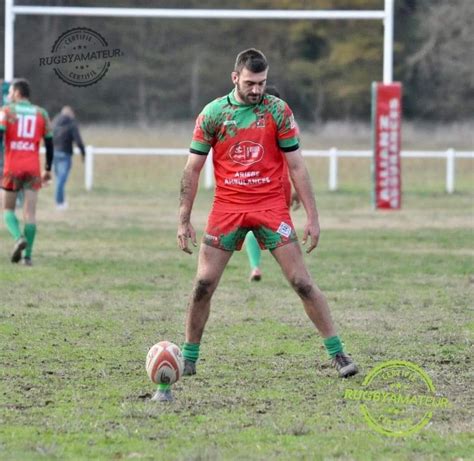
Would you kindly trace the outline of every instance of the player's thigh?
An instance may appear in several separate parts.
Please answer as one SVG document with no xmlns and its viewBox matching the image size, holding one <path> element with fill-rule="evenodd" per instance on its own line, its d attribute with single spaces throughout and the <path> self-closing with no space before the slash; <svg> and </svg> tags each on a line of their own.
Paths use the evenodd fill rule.
<svg viewBox="0 0 474 461">
<path fill-rule="evenodd" d="M 232 251 L 228 251 L 213 247 L 209 245 L 202 244 L 200 248 L 196 278 L 208 281 L 217 284 L 225 268 L 233 253 Z"/>
<path fill-rule="evenodd" d="M 285 276 L 292 284 L 296 281 L 303 282 L 312 282 L 311 277 L 304 261 L 303 254 L 300 246 L 298 242 L 291 242 L 285 245 L 280 246 L 271 251 L 273 256 L 279 264 Z"/>
<path fill-rule="evenodd" d="M 16 205 L 17 191 L 2 190 L 2 197 L 3 209 L 6 210 L 14 210 Z"/>
<path fill-rule="evenodd" d="M 38 191 L 30 189 L 25 189 L 24 192 L 25 196 L 24 201 L 24 217 L 26 222 L 31 223 L 35 223 L 36 211 L 38 196 Z"/>
</svg>

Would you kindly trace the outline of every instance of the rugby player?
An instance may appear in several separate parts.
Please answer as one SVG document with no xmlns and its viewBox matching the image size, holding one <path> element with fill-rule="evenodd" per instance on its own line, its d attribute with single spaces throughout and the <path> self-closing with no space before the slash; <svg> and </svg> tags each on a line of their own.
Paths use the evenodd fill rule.
<svg viewBox="0 0 474 461">
<path fill-rule="evenodd" d="M 23 251 L 25 265 L 32 266 L 32 251 L 36 233 L 36 209 L 38 192 L 42 185 L 51 180 L 51 171 L 53 156 L 53 146 L 51 126 L 48 114 L 43 108 L 32 104 L 29 100 L 30 96 L 30 85 L 26 79 L 15 79 L 11 85 L 8 93 L 9 103 L 0 109 L 0 135 L 3 139 L 4 147 L 4 166 L 2 182 L 4 219 L 5 225 L 15 241 L 14 247 L 11 255 L 11 263 L 17 263 L 21 261 Z M 24 202 L 23 206 L 24 228 L 22 233 L 15 211 L 16 200 L 18 192 L 24 189 Z M 45 170 L 41 173 L 39 151 L 40 143 L 43 137 L 46 150 Z"/>
<path fill-rule="evenodd" d="M 240 250 L 247 233 L 251 230 L 262 247 L 270 250 L 291 285 L 301 299 L 307 314 L 321 335 L 332 364 L 342 378 L 358 373 L 356 364 L 344 351 L 342 342 L 336 331 L 326 299 L 311 277 L 304 263 L 303 256 L 289 212 L 285 191 L 281 180 L 285 166 L 284 155 L 292 182 L 307 214 L 302 243 L 307 246 L 306 252 L 310 253 L 318 244 L 320 231 L 318 215 L 311 182 L 300 151 L 297 129 L 291 109 L 283 100 L 265 93 L 268 70 L 267 60 L 262 52 L 252 48 L 239 52 L 231 77 L 235 88 L 227 95 L 219 98 L 208 104 L 197 118 L 188 158 L 181 181 L 179 216 L 177 239 L 179 248 L 186 253 L 193 253 L 190 244 L 197 246 L 195 230 L 191 223 L 191 212 L 197 191 L 200 173 L 212 147 L 216 188 L 213 206 L 209 216 L 199 254 L 197 272 L 186 318 L 186 338 L 182 349 L 185 362 L 184 375 L 196 374 L 196 363 L 199 357 L 201 340 L 210 312 L 211 299 L 223 272 L 234 251 Z M 172 400 L 171 390 L 162 384 L 152 399 L 159 401 Z"/>
</svg>

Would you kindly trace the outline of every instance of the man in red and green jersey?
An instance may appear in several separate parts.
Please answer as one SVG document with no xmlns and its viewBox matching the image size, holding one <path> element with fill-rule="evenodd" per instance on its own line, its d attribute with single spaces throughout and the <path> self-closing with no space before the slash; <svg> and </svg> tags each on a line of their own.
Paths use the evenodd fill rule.
<svg viewBox="0 0 474 461">
<path fill-rule="evenodd" d="M 283 190 L 284 185 L 282 179 L 284 175 L 285 163 L 280 151 L 291 152 L 299 149 L 296 126 L 290 108 L 281 100 L 268 94 L 260 95 L 257 105 L 239 101 L 237 93 L 233 92 L 208 104 L 199 116 L 195 128 L 190 150 L 193 154 L 206 155 L 213 147 L 213 159 L 216 182 L 216 192 L 213 210 L 221 212 L 243 212 L 251 210 L 255 211 L 287 206 Z"/>
<path fill-rule="evenodd" d="M 30 266 L 33 245 L 36 233 L 36 208 L 38 191 L 44 183 L 51 179 L 51 170 L 53 155 L 53 149 L 52 134 L 48 114 L 44 109 L 30 103 L 30 85 L 25 79 L 17 79 L 11 84 L 8 97 L 11 102 L 0 109 L 0 135 L 3 139 L 4 147 L 4 167 L 2 180 L 4 219 L 7 228 L 14 239 L 15 243 L 11 258 L 12 263 L 17 263 L 21 260 L 23 250 L 25 264 Z M 15 212 L 17 193 L 24 189 L 24 230 L 22 234 Z M 41 173 L 39 151 L 40 143 L 43 137 L 46 149 L 46 161 L 45 170 Z"/>
<path fill-rule="evenodd" d="M 212 147 L 216 184 L 214 203 L 209 217 L 200 251 L 195 285 L 190 300 L 186 323 L 186 341 L 183 347 L 185 362 L 185 374 L 194 374 L 202 336 L 210 311 L 210 302 L 225 267 L 234 251 L 240 248 L 247 232 L 252 230 L 262 247 L 270 250 L 290 283 L 302 300 L 307 314 L 322 335 L 329 355 L 340 376 L 346 377 L 357 373 L 357 367 L 350 357 L 344 353 L 342 342 L 336 332 L 326 299 L 312 279 L 305 265 L 285 197 L 283 156 L 286 156 L 289 174 L 307 214 L 303 237 L 303 244 L 310 240 L 306 253 L 311 252 L 318 244 L 320 230 L 317 210 L 310 179 L 300 151 L 293 114 L 285 102 L 265 93 L 268 66 L 265 56 L 259 50 L 249 49 L 238 54 L 232 76 L 234 87 L 231 93 L 210 103 L 198 116 L 188 159 L 181 182 L 179 221 L 177 236 L 178 244 L 183 251 L 190 253 L 189 240 L 196 246 L 196 233 L 190 221 L 191 213 L 198 186 L 199 176 L 207 155 Z M 162 399 L 158 391 L 156 400 Z"/>
</svg>

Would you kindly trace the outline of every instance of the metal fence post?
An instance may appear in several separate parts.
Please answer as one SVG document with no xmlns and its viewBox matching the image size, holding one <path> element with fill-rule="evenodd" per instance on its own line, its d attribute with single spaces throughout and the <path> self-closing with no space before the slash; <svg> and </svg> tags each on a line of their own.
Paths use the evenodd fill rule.
<svg viewBox="0 0 474 461">
<path fill-rule="evenodd" d="M 455 151 L 453 148 L 449 148 L 446 152 L 446 192 L 450 194 L 454 193 L 455 183 Z"/>
<path fill-rule="evenodd" d="M 94 149 L 92 145 L 86 145 L 85 166 L 85 187 L 87 191 L 91 191 L 93 186 L 94 162 Z"/>
<path fill-rule="evenodd" d="M 332 147 L 329 152 L 329 191 L 336 191 L 338 186 L 338 163 L 337 148 Z"/>
</svg>

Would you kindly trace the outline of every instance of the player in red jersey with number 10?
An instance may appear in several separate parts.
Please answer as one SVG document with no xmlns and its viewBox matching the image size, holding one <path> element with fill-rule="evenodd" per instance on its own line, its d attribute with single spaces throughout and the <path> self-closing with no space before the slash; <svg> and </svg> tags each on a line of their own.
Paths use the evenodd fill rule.
<svg viewBox="0 0 474 461">
<path fill-rule="evenodd" d="M 0 109 L 0 137 L 3 137 L 4 149 L 4 168 L 2 181 L 4 218 L 6 227 L 16 242 L 11 257 L 11 263 L 17 263 L 21 260 L 23 251 L 25 265 L 31 265 L 32 249 L 36 233 L 36 210 L 38 191 L 42 185 L 51 179 L 51 171 L 53 156 L 53 144 L 50 120 L 46 111 L 40 107 L 30 103 L 30 84 L 24 79 L 16 79 L 10 87 L 8 96 L 10 103 Z M 24 230 L 22 233 L 15 212 L 17 193 L 23 189 L 25 193 L 24 204 Z M 46 159 L 45 170 L 41 173 L 39 153 L 40 143 L 43 137 L 46 149 Z"/>
</svg>

